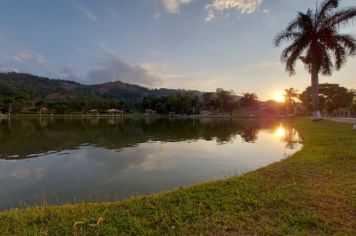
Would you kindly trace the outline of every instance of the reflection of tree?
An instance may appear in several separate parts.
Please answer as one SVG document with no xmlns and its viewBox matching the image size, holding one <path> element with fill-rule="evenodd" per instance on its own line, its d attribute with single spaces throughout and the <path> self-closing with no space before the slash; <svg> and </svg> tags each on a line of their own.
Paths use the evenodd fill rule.
<svg viewBox="0 0 356 236">
<path fill-rule="evenodd" d="M 297 131 L 293 128 L 285 128 L 285 136 L 283 137 L 283 141 L 286 142 L 286 147 L 292 149 L 294 149 L 297 143 L 298 145 L 299 141 L 299 140 Z"/>
<path fill-rule="evenodd" d="M 259 129 L 255 127 L 251 126 L 246 126 L 240 133 L 240 135 L 246 143 L 247 142 L 251 142 L 251 143 L 256 141 L 258 136 L 257 137 L 258 131 Z"/>
<path fill-rule="evenodd" d="M 193 120 L 175 119 L 171 120 L 167 119 L 152 119 L 148 122 L 144 119 L 125 119 L 120 118 L 116 119 L 112 118 L 108 119 L 88 118 L 50 118 L 42 117 L 41 120 L 33 118 L 20 119 L 18 118 L 11 120 L 12 125 L 8 126 L 8 120 L 3 120 L 0 124 L 0 158 L 8 158 L 17 154 L 19 159 L 24 158 L 31 154 L 36 154 L 45 153 L 49 151 L 57 150 L 57 151 L 76 148 L 82 144 L 93 144 L 100 147 L 116 150 L 146 142 L 149 140 L 158 141 L 176 142 L 188 140 L 196 140 L 200 139 L 209 140 L 216 140 L 220 145 L 229 142 L 239 134 L 245 142 L 254 142 L 257 138 L 259 129 L 272 129 L 278 125 L 276 120 L 252 119 L 201 119 Z"/>
</svg>

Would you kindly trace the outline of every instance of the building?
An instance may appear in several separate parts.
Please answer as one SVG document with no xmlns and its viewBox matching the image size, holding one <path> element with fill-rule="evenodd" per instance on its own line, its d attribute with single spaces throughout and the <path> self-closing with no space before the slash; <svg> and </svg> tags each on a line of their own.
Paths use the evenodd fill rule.
<svg viewBox="0 0 356 236">
<path fill-rule="evenodd" d="M 108 108 L 107 113 L 112 114 L 123 114 L 123 110 L 118 110 L 120 109 L 111 108 L 113 109 L 109 109 Z"/>
<path fill-rule="evenodd" d="M 89 109 L 89 114 L 94 115 L 99 115 L 99 113 L 97 109 L 91 109 L 90 111 Z"/>
<path fill-rule="evenodd" d="M 210 116 L 214 114 L 210 111 L 208 110 L 202 110 L 201 112 L 200 110 L 200 115 L 203 116 Z"/>
<path fill-rule="evenodd" d="M 151 116 L 156 115 L 157 112 L 154 110 L 150 109 L 146 109 L 145 114 L 145 116 Z"/>
</svg>

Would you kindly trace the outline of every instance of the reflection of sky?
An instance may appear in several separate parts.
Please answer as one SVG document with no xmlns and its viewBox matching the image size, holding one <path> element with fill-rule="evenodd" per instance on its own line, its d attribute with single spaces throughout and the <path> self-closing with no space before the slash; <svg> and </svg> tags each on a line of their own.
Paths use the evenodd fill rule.
<svg viewBox="0 0 356 236">
<path fill-rule="evenodd" d="M 244 142 L 238 135 L 229 142 L 219 146 L 215 140 L 205 140 L 174 142 L 164 142 L 156 141 L 139 144 L 135 147 L 127 148 L 120 150 L 112 150 L 88 145 L 82 146 L 75 150 L 68 150 L 57 153 L 51 153 L 32 159 L 13 161 L 0 161 L 0 208 L 8 207 L 10 202 L 16 206 L 19 202 L 36 203 L 41 195 L 50 203 L 61 203 L 67 201 L 114 199 L 122 198 L 137 194 L 145 194 L 214 179 L 237 175 L 265 166 L 295 152 L 295 150 L 286 148 L 286 144 L 282 140 L 286 132 L 283 128 L 279 127 L 274 131 L 260 131 L 255 143 Z M 296 144 L 296 149 L 300 149 L 300 144 Z"/>
</svg>

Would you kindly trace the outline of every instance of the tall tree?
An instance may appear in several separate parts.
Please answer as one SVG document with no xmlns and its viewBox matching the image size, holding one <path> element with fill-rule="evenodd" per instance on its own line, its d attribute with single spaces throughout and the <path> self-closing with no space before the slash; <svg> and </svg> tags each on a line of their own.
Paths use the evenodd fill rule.
<svg viewBox="0 0 356 236">
<path fill-rule="evenodd" d="M 339 33 L 341 27 L 346 25 L 356 19 L 356 7 L 342 8 L 339 7 L 339 0 L 325 0 L 314 10 L 308 9 L 306 13 L 299 12 L 297 18 L 288 24 L 287 28 L 275 37 L 274 44 L 277 48 L 284 41 L 291 43 L 282 53 L 281 58 L 282 62 L 286 64 L 286 70 L 291 75 L 295 74 L 295 64 L 300 58 L 311 75 L 313 118 L 315 120 L 321 120 L 321 115 L 319 109 L 319 103 L 318 99 L 319 89 L 319 74 L 330 76 L 334 70 L 340 70 L 342 66 L 346 63 L 347 57 L 355 55 L 356 47 L 356 40 L 352 35 Z"/>
</svg>

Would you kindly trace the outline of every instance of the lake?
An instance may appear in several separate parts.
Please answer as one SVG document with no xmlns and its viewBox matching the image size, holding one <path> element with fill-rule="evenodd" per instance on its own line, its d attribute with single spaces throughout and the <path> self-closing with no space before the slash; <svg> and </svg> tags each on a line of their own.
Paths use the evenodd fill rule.
<svg viewBox="0 0 356 236">
<path fill-rule="evenodd" d="M 274 119 L 193 119 L 115 118 L 38 118 L 19 118 L 0 119 L 0 209 L 31 206 L 41 204 L 58 204 L 88 201 L 108 201 L 121 199 L 136 195 L 141 195 L 168 190 L 180 187 L 242 174 L 254 170 L 285 158 L 300 149 L 302 145 L 297 131 L 286 121 Z"/>
</svg>

